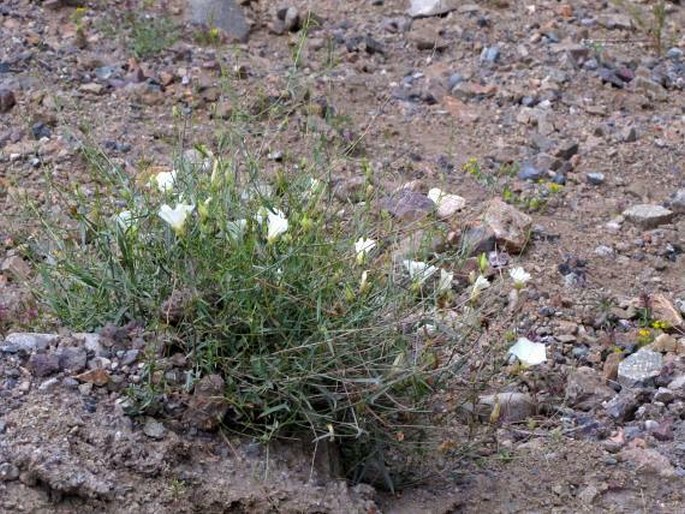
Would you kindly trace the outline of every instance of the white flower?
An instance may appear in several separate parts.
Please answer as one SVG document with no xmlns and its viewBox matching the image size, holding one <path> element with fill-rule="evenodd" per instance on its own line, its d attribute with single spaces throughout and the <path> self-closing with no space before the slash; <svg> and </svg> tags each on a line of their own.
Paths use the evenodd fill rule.
<svg viewBox="0 0 685 514">
<path fill-rule="evenodd" d="M 135 227 L 135 221 L 133 218 L 133 213 L 129 210 L 124 210 L 114 217 L 118 227 L 124 232 L 127 232 Z"/>
<path fill-rule="evenodd" d="M 194 205 L 182 203 L 179 203 L 172 209 L 169 205 L 165 204 L 160 207 L 158 214 L 160 218 L 170 225 L 177 235 L 182 235 L 184 231 L 184 226 L 187 218 L 193 211 L 195 207 Z"/>
<path fill-rule="evenodd" d="M 154 177 L 151 180 L 161 192 L 168 192 L 172 190 L 174 186 L 176 179 L 177 173 L 175 169 L 171 171 L 164 171 L 159 173 Z"/>
<path fill-rule="evenodd" d="M 473 285 L 471 293 L 471 299 L 474 300 L 479 296 L 480 292 L 490 286 L 489 280 L 482 275 L 479 275 L 476 279 Z"/>
<path fill-rule="evenodd" d="M 271 242 L 275 241 L 278 237 L 287 231 L 289 226 L 288 221 L 284 214 L 280 210 L 276 209 L 275 211 L 268 211 L 267 216 L 267 240 Z"/>
<path fill-rule="evenodd" d="M 420 284 L 425 283 L 423 282 L 439 270 L 436 267 L 420 261 L 404 260 L 403 264 L 408 272 L 411 279 L 416 281 Z"/>
<path fill-rule="evenodd" d="M 509 270 L 509 275 L 513 281 L 516 288 L 520 288 L 524 287 L 527 282 L 531 279 L 531 275 L 527 272 L 521 267 L 515 267 Z"/>
<path fill-rule="evenodd" d="M 533 366 L 543 363 L 547 360 L 546 353 L 546 346 L 542 343 L 536 343 L 531 341 L 524 337 L 522 337 L 510 348 L 508 353 L 512 354 L 517 357 L 524 367 Z"/>
<path fill-rule="evenodd" d="M 236 241 L 242 238 L 244 232 L 247 225 L 247 219 L 239 219 L 234 221 L 228 221 L 225 228 L 226 232 L 230 238 Z"/>
<path fill-rule="evenodd" d="M 437 293 L 439 294 L 450 291 L 452 287 L 452 283 L 454 276 L 454 272 L 448 272 L 443 269 L 440 269 L 440 277 L 437 288 Z"/>
<path fill-rule="evenodd" d="M 356 259 L 358 264 L 362 264 L 364 262 L 366 255 L 372 251 L 377 245 L 376 241 L 372 239 L 367 239 L 361 236 L 354 245 L 356 254 Z"/>
</svg>

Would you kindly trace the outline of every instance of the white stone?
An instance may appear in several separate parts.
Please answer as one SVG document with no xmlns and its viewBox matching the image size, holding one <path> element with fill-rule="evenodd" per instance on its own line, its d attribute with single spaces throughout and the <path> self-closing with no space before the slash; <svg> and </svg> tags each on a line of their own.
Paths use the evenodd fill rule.
<svg viewBox="0 0 685 514">
<path fill-rule="evenodd" d="M 410 6 L 407 12 L 411 17 L 421 17 L 434 16 L 444 14 L 454 10 L 458 7 L 458 2 L 455 0 L 411 0 Z"/>
</svg>

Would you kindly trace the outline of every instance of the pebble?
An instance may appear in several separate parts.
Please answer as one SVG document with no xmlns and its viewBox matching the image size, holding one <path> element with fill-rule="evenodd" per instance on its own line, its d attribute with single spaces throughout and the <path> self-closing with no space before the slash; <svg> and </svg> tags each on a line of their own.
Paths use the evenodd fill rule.
<svg viewBox="0 0 685 514">
<path fill-rule="evenodd" d="M 543 170 L 537 168 L 530 164 L 524 164 L 518 174 L 518 178 L 522 180 L 535 181 L 542 179 L 546 175 Z"/>
<path fill-rule="evenodd" d="M 18 479 L 20 474 L 19 469 L 14 465 L 8 462 L 3 462 L 5 463 L 0 464 L 0 482 L 6 482 L 13 481 Z"/>
<path fill-rule="evenodd" d="M 51 129 L 47 125 L 42 122 L 38 122 L 33 124 L 31 128 L 31 132 L 34 138 L 38 140 L 45 138 L 50 138 L 52 134 Z"/>
<path fill-rule="evenodd" d="M 681 214 L 685 213 L 685 189 L 679 189 L 669 198 L 669 207 L 672 211 L 676 213 Z"/>
<path fill-rule="evenodd" d="M 0 88 L 0 113 L 7 113 L 16 105 L 16 101 L 14 93 L 10 89 Z"/>
<path fill-rule="evenodd" d="M 482 51 L 480 57 L 480 62 L 483 64 L 492 64 L 496 63 L 499 59 L 500 55 L 500 50 L 498 46 L 493 46 L 489 47 L 485 47 Z"/>
<path fill-rule="evenodd" d="M 147 417 L 143 429 L 144 434 L 153 439 L 160 440 L 164 438 L 166 434 L 166 429 L 162 423 L 154 419 L 155 418 Z"/>
<path fill-rule="evenodd" d="M 670 59 L 674 61 L 679 61 L 683 58 L 684 52 L 680 48 L 676 47 L 672 47 L 665 54 L 666 58 Z"/>
<path fill-rule="evenodd" d="M 598 245 L 594 250 L 595 254 L 601 257 L 612 257 L 615 253 L 613 249 L 609 246 L 605 245 Z"/>
<path fill-rule="evenodd" d="M 605 176 L 603 173 L 599 172 L 587 172 L 586 177 L 587 181 L 592 185 L 597 185 L 595 186 L 601 185 L 603 184 L 605 180 Z"/>
</svg>

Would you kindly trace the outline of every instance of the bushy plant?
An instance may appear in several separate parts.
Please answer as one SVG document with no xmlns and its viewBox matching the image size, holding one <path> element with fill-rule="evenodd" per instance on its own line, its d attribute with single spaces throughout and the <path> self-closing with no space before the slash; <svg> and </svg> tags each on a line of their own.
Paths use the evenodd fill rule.
<svg viewBox="0 0 685 514">
<path fill-rule="evenodd" d="M 255 159 L 231 159 L 200 149 L 177 161 L 174 169 L 158 172 L 143 180 L 133 180 L 96 151 L 88 156 L 98 175 L 88 196 L 80 189 L 67 199 L 73 206 L 69 224 L 42 217 L 46 228 L 34 254 L 43 281 L 38 295 L 65 326 L 78 330 L 94 330 L 108 323 L 142 322 L 172 349 L 187 354 L 199 375 L 218 373 L 226 380 L 225 397 L 232 410 L 227 422 L 235 429 L 260 435 L 264 439 L 308 432 L 314 441 L 328 439 L 357 445 L 402 432 L 408 441 L 429 392 L 436 386 L 440 372 L 454 365 L 438 346 L 418 345 L 416 335 L 405 330 L 402 322 L 435 309 L 440 296 L 450 289 L 451 274 L 440 271 L 440 287 L 429 289 L 424 275 L 438 268 L 411 262 L 410 276 L 398 274 L 380 239 L 393 236 L 380 233 L 369 206 L 340 208 L 326 184 L 306 165 L 267 178 L 260 173 Z"/>
</svg>

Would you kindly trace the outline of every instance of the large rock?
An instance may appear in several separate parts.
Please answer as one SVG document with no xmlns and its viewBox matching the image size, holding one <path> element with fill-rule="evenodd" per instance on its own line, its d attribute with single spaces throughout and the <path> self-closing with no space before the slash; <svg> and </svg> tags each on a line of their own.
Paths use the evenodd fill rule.
<svg viewBox="0 0 685 514">
<path fill-rule="evenodd" d="M 619 456 L 622 460 L 631 464 L 641 475 L 657 475 L 664 478 L 674 477 L 676 472 L 669 459 L 654 449 L 650 449 L 636 447 L 632 448 L 627 448 L 620 452 Z"/>
<path fill-rule="evenodd" d="M 667 209 L 660 205 L 641 204 L 630 207 L 623 212 L 623 216 L 629 221 L 645 230 L 654 228 L 662 224 L 669 223 L 672 219 L 674 214 L 671 210 Z"/>
<path fill-rule="evenodd" d="M 19 332 L 8 334 L 2 346 L 0 346 L 0 351 L 8 353 L 14 353 L 21 352 L 29 354 L 29 353 L 45 351 L 49 346 L 57 342 L 59 338 L 57 334 L 34 333 L 24 333 Z"/>
<path fill-rule="evenodd" d="M 250 29 L 242 9 L 238 6 L 234 0 L 188 0 L 188 11 L 191 23 L 206 25 L 212 27 L 216 27 L 224 31 L 230 39 L 243 43 L 247 41 Z"/>
<path fill-rule="evenodd" d="M 678 329 L 683 327 L 684 321 L 682 316 L 679 311 L 667 297 L 660 293 L 658 293 L 653 295 L 650 299 L 652 313 L 652 317 L 656 320 L 664 322 L 667 324 L 668 328 Z"/>
<path fill-rule="evenodd" d="M 634 387 L 648 384 L 651 380 L 660 375 L 663 363 L 663 356 L 659 353 L 649 350 L 644 349 L 630 355 L 619 364 L 618 373 L 618 380 L 621 385 L 625 387 Z"/>
<path fill-rule="evenodd" d="M 414 18 L 419 17 L 433 16 L 445 14 L 456 9 L 459 3 L 458 0 L 410 0 L 410 6 L 407 13 Z"/>
<path fill-rule="evenodd" d="M 599 405 L 603 402 L 615 396 L 615 391 L 606 385 L 604 377 L 591 368 L 587 367 L 581 367 L 571 372 L 568 376 L 565 395 L 569 406 L 582 410 L 589 410 Z"/>
<path fill-rule="evenodd" d="M 491 201 L 484 215 L 484 223 L 493 230 L 498 243 L 508 250 L 513 252 L 517 252 L 523 249 L 528 239 L 530 230 L 532 225 L 532 218 L 501 200 L 497 198 Z"/>
</svg>

